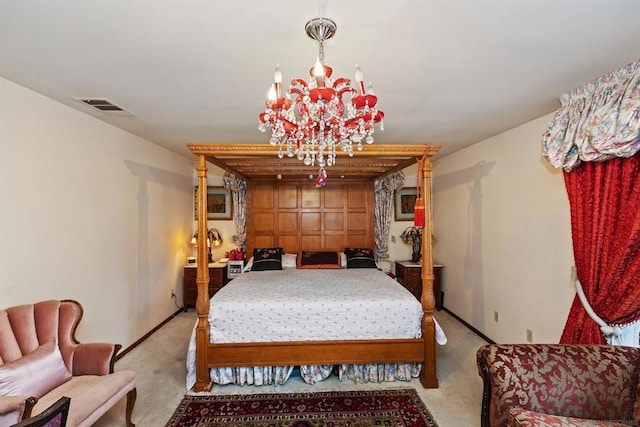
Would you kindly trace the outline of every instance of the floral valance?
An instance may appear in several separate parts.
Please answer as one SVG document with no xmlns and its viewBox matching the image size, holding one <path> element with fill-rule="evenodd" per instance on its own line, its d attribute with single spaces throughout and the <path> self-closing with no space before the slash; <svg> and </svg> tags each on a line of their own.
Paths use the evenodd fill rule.
<svg viewBox="0 0 640 427">
<path fill-rule="evenodd" d="M 602 161 L 617 157 L 630 157 L 640 150 L 640 60 L 624 67 L 563 95 L 560 98 L 562 107 L 556 112 L 543 137 L 544 157 L 555 167 L 569 171 L 583 161 Z"/>
</svg>

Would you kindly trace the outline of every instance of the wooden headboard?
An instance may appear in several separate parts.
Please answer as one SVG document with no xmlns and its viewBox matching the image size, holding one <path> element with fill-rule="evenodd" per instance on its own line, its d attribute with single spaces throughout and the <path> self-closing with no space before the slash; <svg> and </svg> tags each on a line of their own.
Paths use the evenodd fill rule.
<svg viewBox="0 0 640 427">
<path fill-rule="evenodd" d="M 346 247 L 374 247 L 374 237 L 373 228 L 374 214 L 373 183 L 369 180 L 336 180 L 328 183 L 325 187 L 317 188 L 312 181 L 291 182 L 271 181 L 250 182 L 247 189 L 247 253 L 250 257 L 255 247 L 283 247 L 286 253 L 298 253 L 303 250 L 341 251 Z"/>
</svg>

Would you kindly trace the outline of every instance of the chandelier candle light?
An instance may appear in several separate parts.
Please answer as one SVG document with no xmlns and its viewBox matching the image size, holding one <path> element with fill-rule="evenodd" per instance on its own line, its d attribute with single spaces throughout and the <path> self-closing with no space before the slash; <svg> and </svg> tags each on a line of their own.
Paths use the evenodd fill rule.
<svg viewBox="0 0 640 427">
<path fill-rule="evenodd" d="M 315 66 L 310 69 L 311 78 L 307 81 L 300 79 L 293 79 L 287 92 L 283 97 L 282 90 L 282 73 L 277 65 L 274 74 L 274 82 L 269 91 L 265 112 L 260 114 L 259 130 L 264 132 L 269 128 L 271 132 L 270 144 L 278 147 L 278 158 L 297 156 L 307 166 L 318 165 L 319 170 L 316 182 L 316 187 L 324 187 L 327 177 L 325 166 L 335 165 L 337 146 L 353 157 L 354 143 L 358 151 L 362 151 L 362 141 L 368 144 L 373 143 L 374 124 L 380 122 L 380 130 L 384 130 L 383 121 L 384 113 L 376 108 L 377 100 L 370 82 L 365 90 L 363 74 L 357 64 L 355 73 L 356 87 L 352 88 L 350 79 L 342 78 L 332 78 L 332 68 L 324 64 L 324 42 L 335 34 L 337 27 L 334 21 L 327 18 L 315 18 L 306 23 L 305 29 L 308 36 L 319 43 L 319 53 Z"/>
</svg>

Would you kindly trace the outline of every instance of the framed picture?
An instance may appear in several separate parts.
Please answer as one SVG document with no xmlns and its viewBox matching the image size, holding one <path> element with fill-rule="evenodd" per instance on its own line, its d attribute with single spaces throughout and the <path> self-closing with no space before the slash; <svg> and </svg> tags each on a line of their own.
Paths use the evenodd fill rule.
<svg viewBox="0 0 640 427">
<path fill-rule="evenodd" d="M 230 192 L 223 187 L 213 186 L 207 186 L 207 220 L 231 220 L 233 211 L 232 200 Z M 194 216 L 195 220 L 198 220 L 198 200 L 197 196 L 198 188 L 196 185 L 194 192 Z"/>
<path fill-rule="evenodd" d="M 416 187 L 405 187 L 395 192 L 395 206 L 394 215 L 395 221 L 414 221 L 414 207 L 417 196 Z"/>
</svg>

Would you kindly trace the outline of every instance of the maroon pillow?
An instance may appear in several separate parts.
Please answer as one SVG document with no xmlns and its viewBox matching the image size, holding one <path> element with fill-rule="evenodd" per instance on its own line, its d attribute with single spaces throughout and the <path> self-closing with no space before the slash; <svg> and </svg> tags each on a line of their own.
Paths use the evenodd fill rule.
<svg viewBox="0 0 640 427">
<path fill-rule="evenodd" d="M 341 269 L 340 257 L 338 252 L 319 251 L 302 251 L 300 259 L 299 269 Z"/>
<path fill-rule="evenodd" d="M 32 352 L 12 362 L 0 365 L 0 396 L 14 395 L 31 396 L 40 398 L 58 386 L 70 379 L 71 375 L 65 365 L 55 340 L 52 338 Z"/>
</svg>

